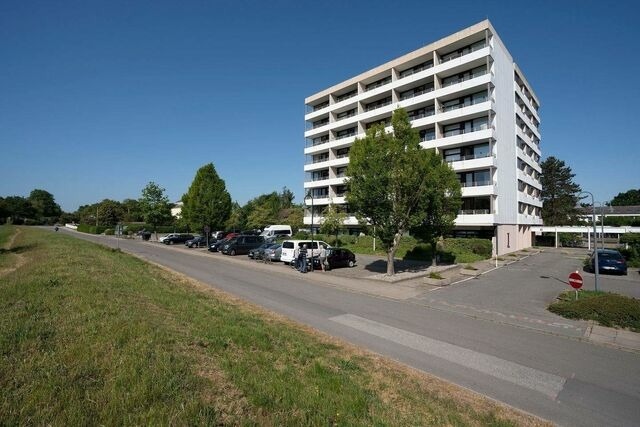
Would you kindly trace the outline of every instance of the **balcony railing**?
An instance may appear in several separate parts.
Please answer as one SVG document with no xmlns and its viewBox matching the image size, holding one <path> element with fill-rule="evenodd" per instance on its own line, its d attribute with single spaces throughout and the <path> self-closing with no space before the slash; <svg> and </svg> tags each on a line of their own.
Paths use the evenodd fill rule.
<svg viewBox="0 0 640 427">
<path fill-rule="evenodd" d="M 481 154 L 477 154 L 479 155 L 474 154 L 462 156 L 459 156 L 458 158 L 450 160 L 446 160 L 447 163 L 451 163 L 459 161 L 463 161 L 477 159 L 491 157 L 491 153 L 485 153 Z"/>
<path fill-rule="evenodd" d="M 325 138 L 315 138 L 311 140 L 307 139 L 306 147 L 311 147 L 326 143 L 330 142 L 328 137 Z"/>
<path fill-rule="evenodd" d="M 424 142 L 428 141 L 435 140 L 436 136 L 435 137 L 435 133 L 430 133 L 432 134 L 427 134 L 423 136 L 420 137 L 420 142 Z"/>
<path fill-rule="evenodd" d="M 467 210 L 459 210 L 458 214 L 461 215 L 482 215 L 491 213 L 489 209 L 469 209 Z"/>
<path fill-rule="evenodd" d="M 336 103 L 340 102 L 353 97 L 357 96 L 357 91 L 355 91 L 339 96 L 336 97 Z"/>
<path fill-rule="evenodd" d="M 329 102 L 324 102 L 326 103 L 319 104 L 313 107 L 313 112 L 318 111 L 325 108 L 329 106 Z"/>
<path fill-rule="evenodd" d="M 433 68 L 433 62 L 430 62 L 430 63 L 410 69 L 401 72 L 399 78 L 402 79 L 414 74 L 428 69 Z"/>
<path fill-rule="evenodd" d="M 336 117 L 336 121 L 341 121 L 347 119 L 356 115 L 355 111 L 345 115 Z"/>
<path fill-rule="evenodd" d="M 444 88 L 470 80 L 484 75 L 488 73 L 488 71 L 482 71 L 484 72 L 479 72 L 472 74 L 464 76 L 461 78 L 443 83 L 443 88 Z"/>
<path fill-rule="evenodd" d="M 365 88 L 365 92 L 367 92 L 378 88 L 388 84 L 391 83 L 391 78 L 389 77 L 376 82 L 372 83 L 366 86 Z"/>
<path fill-rule="evenodd" d="M 370 104 L 366 106 L 365 111 L 367 112 L 372 111 L 389 105 L 393 102 L 390 100 L 382 103 Z"/>
<path fill-rule="evenodd" d="M 344 153 L 346 154 L 341 154 L 336 156 L 337 159 L 345 158 L 349 157 L 349 153 Z"/>
<path fill-rule="evenodd" d="M 329 120 L 325 120 L 327 121 L 318 122 L 314 122 L 312 128 L 313 129 L 315 129 L 323 126 L 329 123 Z"/>
<path fill-rule="evenodd" d="M 482 181 L 462 182 L 461 183 L 461 187 L 470 187 L 487 186 L 492 184 L 493 183 L 489 180 L 482 180 Z"/>
<path fill-rule="evenodd" d="M 427 117 L 431 116 L 435 114 L 435 109 L 433 109 L 418 114 L 410 115 L 408 117 L 410 121 L 411 121 Z"/>
<path fill-rule="evenodd" d="M 445 63 L 451 60 L 470 54 L 485 47 L 486 47 L 486 43 L 485 43 L 465 49 L 461 52 L 456 52 L 447 54 L 442 56 L 441 59 L 441 63 Z"/>
<path fill-rule="evenodd" d="M 433 91 L 435 89 L 432 87 L 428 88 L 427 88 L 409 93 L 403 93 L 400 98 L 401 101 L 413 98 Z"/>
<path fill-rule="evenodd" d="M 355 132 L 351 132 L 346 134 L 336 136 L 336 140 L 340 140 L 342 139 L 351 137 L 356 135 L 356 133 Z"/>
<path fill-rule="evenodd" d="M 463 108 L 481 103 L 485 102 L 489 99 L 487 98 L 483 98 L 485 99 L 478 99 L 473 102 L 466 102 L 453 105 L 444 106 L 440 107 L 440 112 L 446 112 L 455 110 Z"/>
<path fill-rule="evenodd" d="M 457 129 L 446 131 L 444 133 L 444 137 L 447 137 L 474 132 L 489 129 L 488 125 L 484 124 L 484 125 L 468 128 L 470 129 Z"/>
</svg>

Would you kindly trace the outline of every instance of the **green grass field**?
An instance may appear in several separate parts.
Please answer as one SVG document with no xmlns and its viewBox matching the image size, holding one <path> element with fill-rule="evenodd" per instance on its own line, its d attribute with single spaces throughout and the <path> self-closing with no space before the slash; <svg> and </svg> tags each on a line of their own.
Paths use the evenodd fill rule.
<svg viewBox="0 0 640 427">
<path fill-rule="evenodd" d="M 460 388 L 337 341 L 123 253 L 57 233 L 22 226 L 11 248 L 18 248 L 24 261 L 17 269 L 0 272 L 0 425 L 30 424 L 75 425 L 97 424 L 262 425 L 538 425 L 540 421 Z M 6 243 L 18 228 L 1 226 L 0 241 Z"/>
</svg>

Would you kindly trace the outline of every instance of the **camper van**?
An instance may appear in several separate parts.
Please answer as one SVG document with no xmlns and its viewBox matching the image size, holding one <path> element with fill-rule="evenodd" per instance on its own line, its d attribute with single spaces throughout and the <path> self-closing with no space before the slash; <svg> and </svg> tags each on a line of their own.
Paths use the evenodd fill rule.
<svg viewBox="0 0 640 427">
<path fill-rule="evenodd" d="M 273 239 L 279 237 L 292 237 L 292 230 L 290 225 L 270 225 L 265 227 L 260 236 L 264 237 L 265 240 L 269 239 Z"/>
</svg>

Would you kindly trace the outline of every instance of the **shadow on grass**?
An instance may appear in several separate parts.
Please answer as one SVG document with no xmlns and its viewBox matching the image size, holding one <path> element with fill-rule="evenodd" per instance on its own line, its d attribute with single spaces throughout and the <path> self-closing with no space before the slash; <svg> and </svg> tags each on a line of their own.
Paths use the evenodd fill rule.
<svg viewBox="0 0 640 427">
<path fill-rule="evenodd" d="M 27 245 L 17 246 L 9 249 L 1 248 L 0 249 L 0 255 L 9 254 L 19 254 L 27 252 L 32 249 L 36 247 L 36 245 L 34 244 L 29 244 Z"/>
<path fill-rule="evenodd" d="M 396 259 L 394 263 L 394 268 L 396 273 L 409 272 L 419 272 L 428 269 L 432 263 L 431 251 L 418 247 L 412 250 L 407 252 L 402 259 Z M 365 270 L 375 273 L 386 273 L 387 269 L 387 262 L 385 258 L 382 260 L 377 260 L 366 265 Z M 438 252 L 437 265 L 451 265 L 455 263 L 455 255 L 449 252 Z"/>
</svg>

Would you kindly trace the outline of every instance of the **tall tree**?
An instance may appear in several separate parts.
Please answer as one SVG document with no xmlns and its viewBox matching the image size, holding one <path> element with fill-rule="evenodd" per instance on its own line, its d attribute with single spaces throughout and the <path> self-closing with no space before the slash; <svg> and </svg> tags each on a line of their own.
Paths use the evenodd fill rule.
<svg viewBox="0 0 640 427">
<path fill-rule="evenodd" d="M 35 219 L 36 213 L 34 208 L 27 198 L 19 196 L 9 196 L 4 199 L 5 210 L 9 221 L 15 224 L 21 224 L 27 219 Z"/>
<path fill-rule="evenodd" d="M 165 189 L 153 182 L 149 182 L 142 191 L 142 195 L 139 200 L 140 206 L 145 222 L 152 226 L 157 241 L 157 226 L 163 224 L 170 222 L 172 219 L 170 209 L 172 208 L 168 198 L 164 193 Z"/>
<path fill-rule="evenodd" d="M 613 206 L 636 206 L 640 205 L 640 189 L 632 189 L 623 193 L 619 193 L 611 200 L 610 205 Z"/>
<path fill-rule="evenodd" d="M 186 194 L 183 195 L 182 200 L 184 204 L 182 210 L 182 216 L 189 226 L 196 230 L 203 230 L 206 225 L 212 230 L 221 229 L 230 216 L 232 206 L 231 197 L 226 189 L 225 182 L 218 175 L 212 163 L 202 167 L 198 170 L 194 179 Z"/>
<path fill-rule="evenodd" d="M 136 222 L 143 221 L 143 215 L 141 210 L 139 201 L 135 199 L 125 199 L 121 204 L 123 212 L 123 220 L 126 222 Z"/>
<path fill-rule="evenodd" d="M 339 209 L 336 205 L 330 204 L 324 212 L 322 222 L 320 226 L 320 233 L 330 235 L 335 235 L 337 245 L 338 239 L 338 234 L 340 230 L 344 227 L 344 221 L 347 217 L 345 213 Z"/>
<path fill-rule="evenodd" d="M 461 205 L 461 185 L 458 177 L 448 164 L 444 162 L 440 156 L 430 150 L 428 158 L 428 166 L 425 173 L 430 175 L 427 179 L 431 183 L 426 192 L 425 197 L 427 199 L 425 216 L 419 225 L 411 230 L 414 235 L 421 238 L 431 245 L 432 265 L 436 266 L 437 256 L 437 242 L 439 238 L 449 233 L 455 225 L 455 220 Z"/>
<path fill-rule="evenodd" d="M 544 224 L 548 226 L 561 225 L 569 225 L 577 222 L 580 213 L 577 207 L 579 199 L 578 195 L 581 190 L 580 186 L 572 181 L 575 176 L 565 162 L 551 156 L 546 159 L 541 165 L 542 172 L 540 181 L 542 186 L 542 216 Z"/>
<path fill-rule="evenodd" d="M 238 231 L 246 228 L 246 217 L 243 209 L 237 202 L 233 202 L 230 215 L 228 219 L 225 223 L 225 228 L 229 230 Z"/>
<path fill-rule="evenodd" d="M 356 140 L 350 151 L 350 160 L 347 170 L 347 201 L 350 207 L 361 220 L 365 220 L 374 227 L 374 233 L 387 254 L 387 275 L 395 274 L 394 257 L 404 233 L 423 222 L 430 208 L 430 188 L 437 187 L 438 183 L 433 181 L 438 174 L 428 172 L 435 162 L 431 157 L 437 155 L 431 150 L 425 150 L 420 147 L 418 132 L 412 128 L 405 110 L 400 108 L 393 113 L 392 120 L 393 131 L 388 135 L 382 126 L 375 126 L 368 130 L 365 138 Z"/>
<path fill-rule="evenodd" d="M 62 213 L 60 206 L 56 203 L 53 195 L 45 190 L 35 189 L 31 191 L 28 199 L 35 211 L 37 218 L 42 222 L 55 222 Z"/>
</svg>

